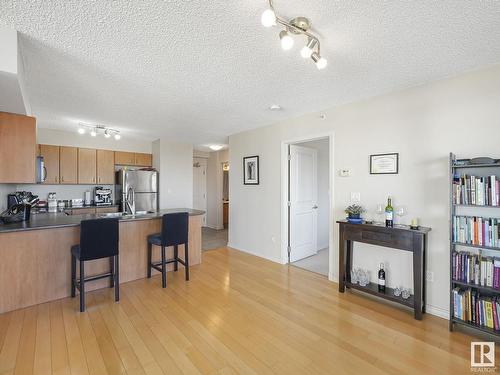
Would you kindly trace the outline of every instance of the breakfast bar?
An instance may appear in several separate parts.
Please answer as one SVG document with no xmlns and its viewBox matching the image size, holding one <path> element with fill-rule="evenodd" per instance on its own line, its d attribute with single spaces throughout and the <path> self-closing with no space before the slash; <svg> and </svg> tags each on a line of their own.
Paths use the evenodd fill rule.
<svg viewBox="0 0 500 375">
<path fill-rule="evenodd" d="M 120 282 L 122 283 L 147 277 L 147 235 L 160 232 L 162 214 L 178 212 L 189 212 L 189 264 L 194 265 L 201 263 L 201 228 L 203 211 L 188 209 L 170 209 L 141 215 L 66 215 L 62 213 L 32 215 L 30 221 L 11 224 L 0 225 L 0 313 L 6 312 L 70 296 L 71 288 L 71 257 L 70 250 L 71 246 L 79 243 L 81 220 L 115 216 L 119 218 L 119 240 Z M 86 276 L 108 272 L 109 264 L 108 260 L 97 260 L 89 262 L 85 272 Z M 108 287 L 108 281 L 103 279 L 88 285 L 87 291 Z M 159 250 L 153 252 L 154 261 L 159 259 Z M 182 245 L 178 253 L 184 254 Z"/>
</svg>

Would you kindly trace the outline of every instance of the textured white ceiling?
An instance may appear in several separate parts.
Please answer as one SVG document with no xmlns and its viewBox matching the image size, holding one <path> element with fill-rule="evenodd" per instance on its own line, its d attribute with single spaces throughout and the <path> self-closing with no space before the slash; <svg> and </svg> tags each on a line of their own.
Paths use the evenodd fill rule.
<svg viewBox="0 0 500 375">
<path fill-rule="evenodd" d="M 154 139 L 163 136 L 196 144 L 224 143 L 227 135 L 309 112 L 437 79 L 500 62 L 500 1 L 423 0 L 413 1 L 390 1 L 274 0 L 278 13 L 289 18 L 299 15 L 309 16 L 321 38 L 323 53 L 330 63 L 326 70 L 319 72 L 310 61 L 305 61 L 299 56 L 302 40 L 296 38 L 296 48 L 286 53 L 280 48 L 276 29 L 265 29 L 260 24 L 260 14 L 266 7 L 267 0 L 67 1 L 0 1 L 0 24 L 21 31 L 20 45 L 24 60 L 26 89 L 32 110 L 41 127 L 74 130 L 78 121 L 105 124 L 122 130 L 124 135 Z M 281 104 L 283 111 L 273 112 L 266 110 L 273 103 Z"/>
</svg>

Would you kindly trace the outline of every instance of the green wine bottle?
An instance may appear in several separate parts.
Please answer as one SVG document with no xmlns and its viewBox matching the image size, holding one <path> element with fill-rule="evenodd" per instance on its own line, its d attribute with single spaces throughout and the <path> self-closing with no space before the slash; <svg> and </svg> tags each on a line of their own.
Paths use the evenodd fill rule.
<svg viewBox="0 0 500 375">
<path fill-rule="evenodd" d="M 394 225 L 394 210 L 392 206 L 392 199 L 389 195 L 387 205 L 385 209 L 386 227 L 393 227 Z"/>
</svg>

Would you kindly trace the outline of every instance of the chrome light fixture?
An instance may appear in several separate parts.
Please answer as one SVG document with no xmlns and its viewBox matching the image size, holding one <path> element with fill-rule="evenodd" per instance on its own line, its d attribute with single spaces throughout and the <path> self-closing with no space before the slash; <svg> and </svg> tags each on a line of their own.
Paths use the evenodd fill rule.
<svg viewBox="0 0 500 375">
<path fill-rule="evenodd" d="M 120 131 L 100 125 L 94 125 L 79 123 L 78 133 L 82 135 L 89 131 L 91 136 L 93 137 L 97 137 L 100 133 L 104 134 L 105 138 L 109 138 L 113 135 L 115 139 L 115 140 L 119 140 L 121 138 Z"/>
<path fill-rule="evenodd" d="M 294 44 L 294 40 L 290 34 L 307 36 L 307 44 L 301 49 L 300 54 L 303 58 L 311 58 L 319 70 L 326 68 L 327 64 L 327 60 L 321 56 L 321 48 L 319 39 L 315 35 L 310 32 L 311 24 L 310 20 L 304 17 L 297 17 L 287 21 L 277 15 L 273 5 L 273 0 L 269 0 L 269 8 L 264 11 L 261 17 L 261 22 L 264 27 L 272 27 L 278 25 L 284 26 L 284 30 L 280 31 L 279 35 L 282 49 L 285 50 L 290 50 Z"/>
</svg>

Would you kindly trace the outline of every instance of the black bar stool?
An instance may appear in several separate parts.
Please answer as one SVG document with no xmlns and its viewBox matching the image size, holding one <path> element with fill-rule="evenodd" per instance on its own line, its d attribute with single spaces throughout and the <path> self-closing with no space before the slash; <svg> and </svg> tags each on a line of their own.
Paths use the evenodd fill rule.
<svg viewBox="0 0 500 375">
<path fill-rule="evenodd" d="M 85 282 L 110 277 L 110 287 L 115 287 L 115 301 L 119 301 L 119 224 L 118 219 L 113 219 L 99 219 L 85 220 L 81 222 L 80 237 L 80 244 L 71 247 L 71 254 L 72 258 L 71 269 L 71 296 L 75 297 L 77 287 L 80 292 L 80 311 L 85 312 Z M 103 274 L 85 278 L 84 269 L 84 262 L 102 258 L 110 258 L 110 272 Z M 78 259 L 80 267 L 80 280 L 76 279 L 76 263 Z"/>
<path fill-rule="evenodd" d="M 189 278 L 189 265 L 188 242 L 188 230 L 189 216 L 187 212 L 166 214 L 162 216 L 162 222 L 161 233 L 149 235 L 147 239 L 148 243 L 148 270 L 147 275 L 150 279 L 152 268 L 162 273 L 162 287 L 166 288 L 166 280 L 167 264 L 174 263 L 174 271 L 178 271 L 178 262 L 185 266 L 185 277 L 188 282 Z M 161 261 L 157 262 L 152 262 L 152 245 L 161 246 Z M 174 246 L 174 259 L 166 259 L 165 248 L 170 246 Z M 180 259 L 178 253 L 178 245 L 184 244 L 185 251 L 184 260 Z"/>
</svg>

